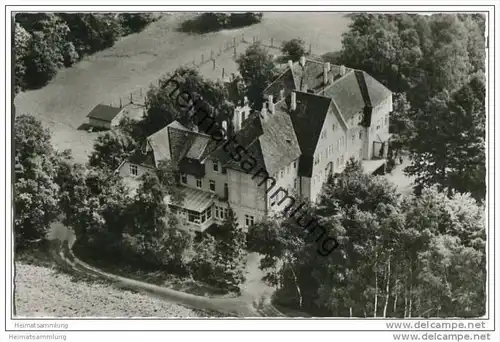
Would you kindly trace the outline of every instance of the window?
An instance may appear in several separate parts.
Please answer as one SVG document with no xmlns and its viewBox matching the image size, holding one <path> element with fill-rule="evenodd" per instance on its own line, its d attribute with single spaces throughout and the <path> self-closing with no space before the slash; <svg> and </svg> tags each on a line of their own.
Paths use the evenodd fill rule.
<svg viewBox="0 0 500 342">
<path fill-rule="evenodd" d="M 296 168 L 296 163 L 297 163 L 295 160 L 293 164 L 295 170 Z"/>
<path fill-rule="evenodd" d="M 211 180 L 210 179 L 209 184 L 210 190 L 215 192 L 215 181 Z"/>
<path fill-rule="evenodd" d="M 198 178 L 196 178 L 196 186 L 199 188 L 203 187 L 202 186 L 202 179 Z"/>
<path fill-rule="evenodd" d="M 363 136 L 361 128 L 359 131 L 359 139 L 362 139 L 362 134 Z"/>
<path fill-rule="evenodd" d="M 280 170 L 280 176 L 282 179 L 284 175 L 284 171 L 282 170 Z"/>
<path fill-rule="evenodd" d="M 194 223 L 200 223 L 200 213 L 194 211 L 188 210 L 188 221 Z"/>
<path fill-rule="evenodd" d="M 319 156 L 316 156 L 315 159 L 314 163 L 315 165 L 319 163 Z"/>
<path fill-rule="evenodd" d="M 326 131 L 323 131 L 321 134 L 321 138 L 324 139 L 326 138 Z"/>
<path fill-rule="evenodd" d="M 222 212 L 219 210 L 222 209 L 218 206 L 215 206 L 215 218 L 219 219 L 220 218 L 222 217 Z"/>
<path fill-rule="evenodd" d="M 340 140 L 341 139 L 337 140 L 336 144 L 336 148 L 338 152 L 340 145 Z"/>
<path fill-rule="evenodd" d="M 183 184 L 187 184 L 187 176 L 186 174 L 182 174 L 181 177 L 181 181 Z"/>
<path fill-rule="evenodd" d="M 206 215 L 207 219 L 210 219 L 212 216 L 212 206 L 206 209 Z"/>
<path fill-rule="evenodd" d="M 335 131 L 336 130 L 336 126 L 334 123 L 332 126 L 332 130 Z"/>
<path fill-rule="evenodd" d="M 229 215 L 229 209 L 227 208 L 223 208 L 224 210 L 224 219 L 226 219 Z"/>
<path fill-rule="evenodd" d="M 297 178 L 295 178 L 294 181 L 294 189 L 297 189 Z"/>
<path fill-rule="evenodd" d="M 137 176 L 138 174 L 138 169 L 137 165 L 130 164 L 129 169 L 131 175 L 133 176 Z"/>
<path fill-rule="evenodd" d="M 215 172 L 219 172 L 219 163 L 217 161 L 213 161 L 213 171 Z"/>
<path fill-rule="evenodd" d="M 252 226 L 254 223 L 254 217 L 250 215 L 245 215 L 245 223 L 246 227 Z"/>
</svg>

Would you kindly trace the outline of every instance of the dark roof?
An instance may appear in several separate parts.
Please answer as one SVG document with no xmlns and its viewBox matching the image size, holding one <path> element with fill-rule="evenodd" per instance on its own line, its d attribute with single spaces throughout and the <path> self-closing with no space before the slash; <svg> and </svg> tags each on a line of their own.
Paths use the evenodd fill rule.
<svg viewBox="0 0 500 342">
<path fill-rule="evenodd" d="M 330 107 L 331 101 L 330 99 L 325 97 L 303 92 L 296 92 L 297 107 L 295 111 L 290 111 L 290 115 L 300 148 L 304 156 L 312 157 L 316 148 L 326 116 Z M 299 172 L 302 176 L 310 177 L 312 170 L 312 164 L 306 167 L 305 163 L 300 163 Z"/>
<path fill-rule="evenodd" d="M 87 115 L 87 117 L 111 122 L 118 114 L 121 110 L 121 108 L 102 104 L 98 104 L 97 106 L 93 108 L 91 112 Z"/>
</svg>

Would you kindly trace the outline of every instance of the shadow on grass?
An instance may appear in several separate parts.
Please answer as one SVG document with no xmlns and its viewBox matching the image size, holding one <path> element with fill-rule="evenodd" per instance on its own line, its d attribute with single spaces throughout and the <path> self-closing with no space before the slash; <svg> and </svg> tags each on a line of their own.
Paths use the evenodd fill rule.
<svg viewBox="0 0 500 342">
<path fill-rule="evenodd" d="M 199 16 L 192 19 L 188 19 L 183 22 L 182 23 L 177 29 L 180 32 L 192 34 L 202 34 L 220 31 L 224 28 L 220 27 L 210 27 L 206 25 L 203 19 Z"/>
<path fill-rule="evenodd" d="M 91 125 L 87 123 L 83 123 L 76 129 L 78 130 L 82 130 L 90 132 L 96 132 L 109 131 L 109 129 L 105 128 L 96 127 Z"/>
</svg>

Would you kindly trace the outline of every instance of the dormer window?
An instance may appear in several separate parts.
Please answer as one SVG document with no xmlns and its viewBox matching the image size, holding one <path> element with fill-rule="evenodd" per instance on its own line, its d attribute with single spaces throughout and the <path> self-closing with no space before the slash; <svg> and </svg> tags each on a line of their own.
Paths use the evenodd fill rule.
<svg viewBox="0 0 500 342">
<path fill-rule="evenodd" d="M 181 181 L 183 184 L 187 184 L 187 175 L 185 174 L 181 174 Z"/>
<path fill-rule="evenodd" d="M 217 161 L 214 161 L 213 164 L 213 171 L 215 172 L 219 172 L 219 165 Z"/>
</svg>

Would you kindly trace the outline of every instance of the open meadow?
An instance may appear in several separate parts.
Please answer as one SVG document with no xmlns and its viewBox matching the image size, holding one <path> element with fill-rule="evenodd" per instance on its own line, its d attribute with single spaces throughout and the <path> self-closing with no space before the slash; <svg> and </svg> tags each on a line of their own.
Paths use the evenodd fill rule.
<svg viewBox="0 0 500 342">
<path fill-rule="evenodd" d="M 60 70 L 54 79 L 43 88 L 18 94 L 15 99 L 16 114 L 30 113 L 42 121 L 53 133 L 53 144 L 58 149 L 71 149 L 77 162 L 86 162 L 94 141 L 98 134 L 77 129 L 88 120 L 86 116 L 97 103 L 118 104 L 120 98 L 126 98 L 132 92 L 136 92 L 142 88 L 144 94 L 149 85 L 161 76 L 193 61 L 200 62 L 202 52 L 208 57 L 212 49 L 216 53 L 220 47 L 224 47 L 236 37 L 241 41 L 242 33 L 249 42 L 255 36 L 267 43 L 272 39 L 276 42 L 299 37 L 312 46 L 312 53 L 317 54 L 338 50 L 341 46 L 341 34 L 347 30 L 350 19 L 342 13 L 329 12 L 321 13 L 307 13 L 277 12 L 265 14 L 261 23 L 243 28 L 199 35 L 192 35 L 176 31 L 181 22 L 193 15 L 189 13 L 166 14 L 141 32 L 127 36 L 117 41 L 113 47 L 87 57 L 72 67 Z M 215 71 L 211 62 L 201 66 L 202 72 L 208 77 L 215 78 L 220 76 L 223 67 L 227 73 L 236 72 L 236 65 L 233 60 L 232 48 L 218 57 Z M 243 52 L 246 44 L 239 44 L 237 53 Z M 271 50 L 278 54 L 279 50 Z"/>
</svg>

